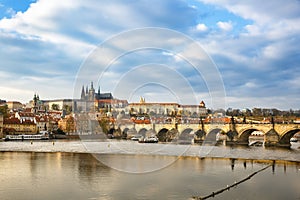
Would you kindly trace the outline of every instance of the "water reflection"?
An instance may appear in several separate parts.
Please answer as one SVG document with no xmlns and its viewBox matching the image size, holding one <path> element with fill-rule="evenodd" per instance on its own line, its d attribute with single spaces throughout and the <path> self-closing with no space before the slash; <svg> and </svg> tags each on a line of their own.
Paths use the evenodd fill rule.
<svg viewBox="0 0 300 200">
<path fill-rule="evenodd" d="M 233 172 L 234 169 L 235 159 L 231 159 L 231 169 Z"/>
<path fill-rule="evenodd" d="M 260 173 L 251 179 L 223 193 L 219 196 L 215 196 L 215 199 L 240 199 L 241 195 L 244 199 L 253 199 L 253 197 L 260 199 L 295 199 L 300 197 L 299 174 L 300 165 L 296 162 L 278 161 L 260 161 L 249 159 L 229 159 L 180 157 L 176 162 L 169 166 L 154 172 L 138 174 L 127 173 L 115 170 L 106 166 L 97 160 L 93 155 L 87 154 L 65 153 L 25 153 L 7 152 L 5 153 L 0 153 L 0 162 L 1 166 L 0 175 L 0 179 L 1 183 L 6 183 L 0 185 L 0 193 L 1 199 L 50 199 L 139 199 L 187 199 L 193 196 L 203 196 L 240 180 L 244 178 L 267 165 L 273 165 L 268 169 Z M 160 160 L 168 160 L 168 156 L 148 156 L 114 155 L 99 155 L 112 162 L 134 167 L 134 169 L 138 169 L 142 166 L 154 164 Z M 133 164 L 128 165 L 129 161 Z"/>
</svg>

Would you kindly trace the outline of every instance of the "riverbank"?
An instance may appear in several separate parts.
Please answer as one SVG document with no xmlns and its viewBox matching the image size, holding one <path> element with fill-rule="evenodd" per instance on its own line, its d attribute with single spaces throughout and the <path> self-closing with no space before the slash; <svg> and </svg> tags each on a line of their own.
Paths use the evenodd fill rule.
<svg viewBox="0 0 300 200">
<path fill-rule="evenodd" d="M 100 141 L 66 140 L 62 141 L 59 140 L 55 141 L 18 141 L 0 142 L 0 151 L 40 152 L 59 152 L 82 153 L 116 154 L 126 154 L 149 155 L 180 156 L 202 157 L 223 158 L 233 158 L 265 160 L 279 160 L 300 162 L 300 142 L 292 144 L 291 149 L 277 148 L 251 147 L 245 146 L 234 146 L 234 147 L 219 145 L 221 146 L 197 145 L 160 144 L 162 143 L 154 144 L 148 144 L 131 141 L 114 140 Z"/>
</svg>

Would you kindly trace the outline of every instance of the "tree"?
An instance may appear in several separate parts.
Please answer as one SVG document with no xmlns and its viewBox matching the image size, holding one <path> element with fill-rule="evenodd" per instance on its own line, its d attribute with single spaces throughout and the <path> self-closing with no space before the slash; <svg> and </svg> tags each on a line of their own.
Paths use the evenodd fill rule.
<svg viewBox="0 0 300 200">
<path fill-rule="evenodd" d="M 2 105 L 4 106 L 0 106 L 0 114 L 4 115 L 2 116 L 5 117 L 8 115 L 8 106 L 6 105 Z"/>
<path fill-rule="evenodd" d="M 100 126 L 101 127 L 103 132 L 106 133 L 108 133 L 109 129 L 109 122 L 108 118 L 100 118 L 102 119 L 98 120 L 98 122 Z"/>
<path fill-rule="evenodd" d="M 74 127 L 75 120 L 74 117 L 70 116 L 68 116 L 68 118 L 66 120 L 66 132 L 68 133 L 73 132 L 75 128 Z"/>
<path fill-rule="evenodd" d="M 262 109 L 260 108 L 253 108 L 252 110 L 253 116 L 262 116 Z"/>
<path fill-rule="evenodd" d="M 60 109 L 58 104 L 52 104 L 51 108 L 52 106 L 52 110 L 57 110 L 58 111 Z"/>
<path fill-rule="evenodd" d="M 71 113 L 72 111 L 72 106 L 66 105 L 64 105 L 63 108 L 66 112 L 67 115 Z M 53 103 L 52 107 L 54 105 Z"/>
<path fill-rule="evenodd" d="M 240 116 L 241 112 L 239 109 L 233 109 L 232 114 L 234 116 Z"/>
</svg>

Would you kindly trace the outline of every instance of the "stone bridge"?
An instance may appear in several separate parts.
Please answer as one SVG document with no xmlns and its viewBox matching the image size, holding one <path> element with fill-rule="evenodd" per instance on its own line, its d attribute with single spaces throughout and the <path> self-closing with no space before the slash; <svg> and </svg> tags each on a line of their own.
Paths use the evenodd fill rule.
<svg viewBox="0 0 300 200">
<path fill-rule="evenodd" d="M 119 129 L 123 134 L 131 135 L 138 134 L 144 135 L 149 134 L 156 134 L 160 141 L 170 141 L 176 139 L 182 140 L 187 139 L 194 139 L 194 141 L 203 142 L 215 142 L 221 140 L 227 144 L 249 144 L 249 136 L 255 131 L 261 131 L 264 135 L 264 146 L 278 146 L 291 147 L 290 138 L 295 134 L 300 131 L 300 124 L 232 124 L 234 123 L 226 124 L 219 124 L 215 123 L 209 124 L 177 124 L 171 123 L 159 124 L 161 123 L 153 124 L 135 124 L 121 124 L 115 125 L 115 129 Z"/>
</svg>

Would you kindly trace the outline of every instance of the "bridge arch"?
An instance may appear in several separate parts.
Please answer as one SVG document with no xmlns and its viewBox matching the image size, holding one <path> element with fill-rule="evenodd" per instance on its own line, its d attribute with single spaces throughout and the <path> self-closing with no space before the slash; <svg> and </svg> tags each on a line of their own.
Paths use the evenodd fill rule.
<svg viewBox="0 0 300 200">
<path fill-rule="evenodd" d="M 145 136 L 151 136 L 156 135 L 156 133 L 152 128 L 148 130 L 147 130 L 145 134 Z"/>
<path fill-rule="evenodd" d="M 279 142 L 281 144 L 290 144 L 290 140 L 296 133 L 300 132 L 300 129 L 298 128 L 294 128 L 296 129 L 292 129 L 287 131 L 280 137 Z"/>
<path fill-rule="evenodd" d="M 260 130 L 253 128 L 249 128 L 251 129 L 248 129 L 241 131 L 241 133 L 238 138 L 238 141 L 241 142 L 249 143 L 249 136 L 255 131 L 260 131 Z"/>
<path fill-rule="evenodd" d="M 160 129 L 157 135 L 157 136 L 159 140 L 159 141 L 166 142 L 167 140 L 167 134 L 169 130 L 166 128 L 162 128 L 161 131 Z"/>
<path fill-rule="evenodd" d="M 127 133 L 129 129 L 129 127 L 128 129 L 127 127 L 123 129 L 122 134 L 122 138 L 127 138 Z"/>
<path fill-rule="evenodd" d="M 129 129 L 126 133 L 127 133 L 127 138 L 130 138 L 137 134 L 137 132 L 135 128 L 133 128 Z"/>
<path fill-rule="evenodd" d="M 129 129 L 129 127 L 128 129 L 127 127 L 123 129 L 122 134 L 127 134 L 127 133 Z"/>
<path fill-rule="evenodd" d="M 193 129 L 189 128 L 185 129 L 184 129 L 179 136 L 179 139 L 189 139 L 194 138 L 194 133 Z"/>
<path fill-rule="evenodd" d="M 140 129 L 138 133 L 139 135 L 143 135 L 145 137 L 147 130 L 146 128 L 141 128 L 143 129 Z"/>
<path fill-rule="evenodd" d="M 176 138 L 177 138 L 178 134 L 178 130 L 177 130 L 174 128 L 173 128 L 169 130 L 165 128 L 161 129 L 158 133 L 157 136 L 159 139 L 159 141 L 165 142 L 169 142 Z"/>
<path fill-rule="evenodd" d="M 206 135 L 205 140 L 206 142 L 210 142 L 213 143 L 217 141 L 217 135 L 220 134 L 225 134 L 225 133 L 222 129 L 218 128 L 216 128 L 211 130 L 210 130 L 208 134 Z"/>
</svg>

